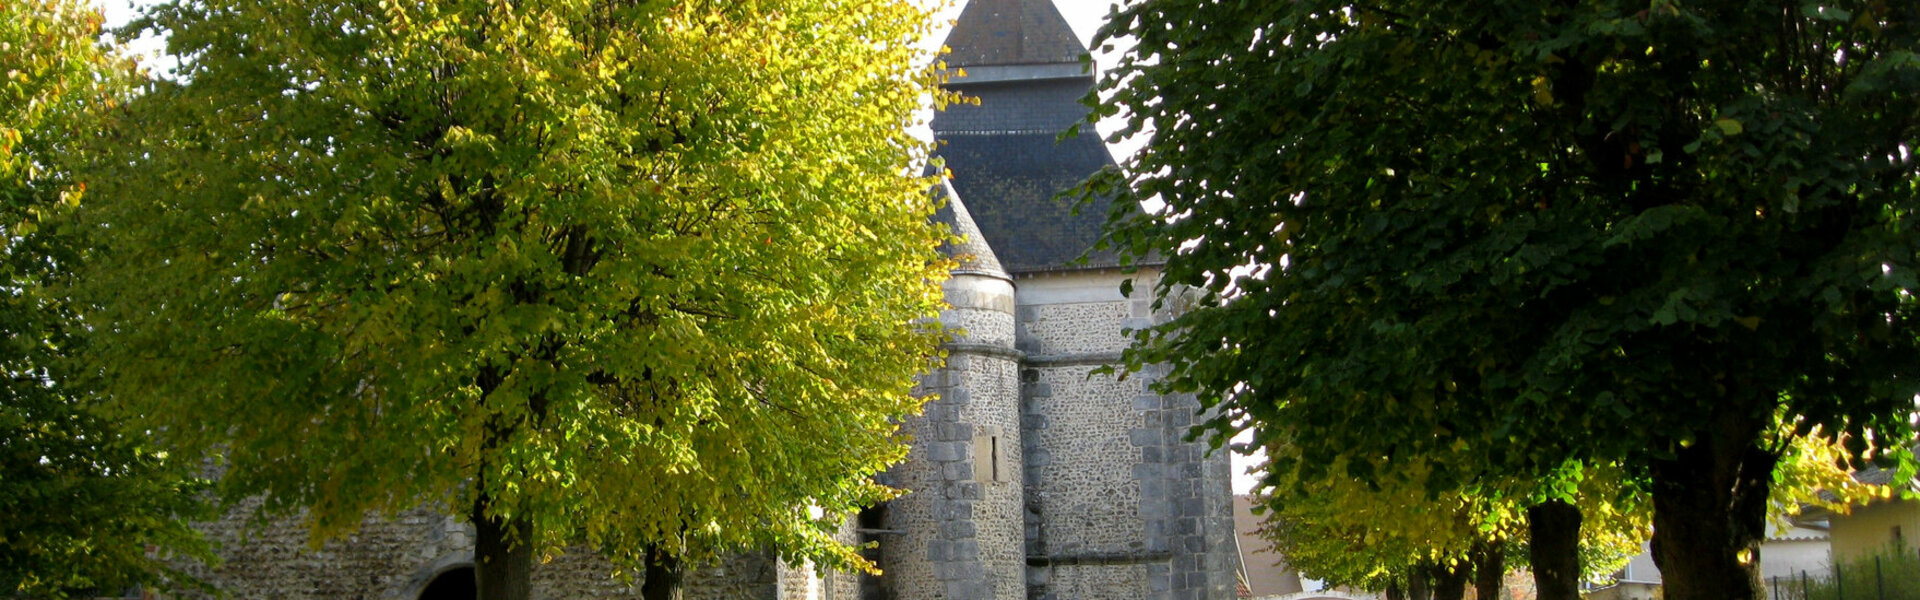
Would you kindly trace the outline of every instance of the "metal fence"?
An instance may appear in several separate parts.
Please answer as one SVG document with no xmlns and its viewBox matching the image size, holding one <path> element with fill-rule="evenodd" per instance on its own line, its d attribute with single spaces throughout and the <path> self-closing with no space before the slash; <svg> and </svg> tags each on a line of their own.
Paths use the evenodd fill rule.
<svg viewBox="0 0 1920 600">
<path fill-rule="evenodd" d="M 1768 596 L 1773 600 L 1920 600 L 1920 552 L 1902 547 L 1890 547 L 1869 557 L 1835 565 L 1829 573 L 1801 572 L 1796 576 L 1766 578 Z"/>
</svg>

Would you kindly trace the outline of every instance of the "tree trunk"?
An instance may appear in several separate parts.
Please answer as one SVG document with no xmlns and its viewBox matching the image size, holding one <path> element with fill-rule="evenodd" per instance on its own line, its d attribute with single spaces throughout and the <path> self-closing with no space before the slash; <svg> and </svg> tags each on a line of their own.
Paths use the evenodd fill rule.
<svg viewBox="0 0 1920 600">
<path fill-rule="evenodd" d="M 1535 579 L 1538 600 L 1579 600 L 1579 581 L 1581 573 L 1579 554 L 1579 531 L 1584 517 L 1578 508 L 1557 498 L 1527 508 L 1529 535 L 1529 554 Z"/>
<path fill-rule="evenodd" d="M 1466 564 L 1457 564 L 1451 567 L 1438 566 L 1432 567 L 1432 600 L 1464 600 L 1465 589 L 1471 574 L 1471 566 Z"/>
<path fill-rule="evenodd" d="M 1504 591 L 1505 559 L 1505 544 L 1504 540 L 1492 541 L 1483 540 L 1476 543 L 1473 553 L 1474 583 L 1476 600 L 1495 600 L 1501 597 Z"/>
<path fill-rule="evenodd" d="M 1707 422 L 1709 429 L 1689 447 L 1680 448 L 1672 459 L 1655 461 L 1651 465 L 1655 534 L 1651 543 L 1653 557 L 1663 577 L 1664 597 L 1668 600 L 1757 600 L 1763 597 L 1759 572 L 1759 545 L 1765 535 L 1765 512 L 1772 475 L 1779 456 L 1758 447 L 1765 420 L 1747 414 L 1718 414 Z"/>
<path fill-rule="evenodd" d="M 1396 582 L 1390 582 L 1385 589 L 1384 594 L 1386 600 L 1408 600 L 1407 595 L 1403 588 Z"/>
<path fill-rule="evenodd" d="M 655 547 L 649 547 L 646 552 L 646 557 L 641 594 L 643 600 L 682 600 L 682 580 L 683 574 L 681 561 L 676 557 Z"/>
<path fill-rule="evenodd" d="M 485 510 L 490 499 L 483 493 L 475 504 L 468 518 L 476 529 L 475 551 L 475 567 L 478 600 L 525 600 L 530 597 L 530 577 L 533 560 L 532 523 L 525 515 L 517 515 L 505 520 L 487 516 Z"/>
<path fill-rule="evenodd" d="M 1432 600 L 1432 591 L 1430 586 L 1429 575 L 1430 565 L 1422 564 L 1411 568 L 1409 574 L 1408 596 L 1409 600 Z"/>
</svg>

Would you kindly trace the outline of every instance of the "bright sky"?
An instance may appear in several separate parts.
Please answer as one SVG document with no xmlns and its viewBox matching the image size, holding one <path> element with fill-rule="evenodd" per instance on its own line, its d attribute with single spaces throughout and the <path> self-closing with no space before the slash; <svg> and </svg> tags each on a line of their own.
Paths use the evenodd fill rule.
<svg viewBox="0 0 1920 600">
<path fill-rule="evenodd" d="M 1095 33 L 1114 4 L 1114 0 L 1054 0 L 1057 7 L 1083 44 L 1090 44 Z M 159 0 L 92 0 L 105 14 L 109 28 L 125 24 L 133 18 L 139 8 L 156 4 Z M 156 58 L 142 60 L 152 68 L 163 71 L 171 68 L 172 60 L 159 56 L 165 47 L 159 39 L 148 38 L 134 41 L 129 47 L 137 54 Z M 1236 455 L 1234 459 L 1234 493 L 1247 493 L 1253 485 L 1253 478 L 1241 472 L 1250 465 L 1247 459 Z M 1138 143 L 1109 144 L 1117 159 L 1129 156 L 1139 147 Z M 944 27 L 952 22 L 964 5 L 962 0 L 941 13 L 939 17 Z M 1095 50 L 1096 66 L 1103 69 L 1113 65 L 1113 56 Z M 1111 133 L 1116 124 L 1104 121 L 1098 128 L 1103 134 Z M 933 35 L 935 39 L 944 39 L 946 34 L 944 30 Z"/>
</svg>

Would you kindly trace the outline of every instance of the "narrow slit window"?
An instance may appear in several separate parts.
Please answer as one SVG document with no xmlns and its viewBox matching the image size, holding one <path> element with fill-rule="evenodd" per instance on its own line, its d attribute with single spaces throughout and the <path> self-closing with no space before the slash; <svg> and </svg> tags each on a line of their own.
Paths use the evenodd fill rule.
<svg viewBox="0 0 1920 600">
<path fill-rule="evenodd" d="M 1002 473 L 1002 461 L 1000 449 L 1000 437 L 996 435 L 989 437 L 990 445 L 991 481 L 1000 482 L 1004 481 Z"/>
<path fill-rule="evenodd" d="M 1003 431 L 993 426 L 982 426 L 976 429 L 971 455 L 973 459 L 972 480 L 981 483 L 1004 483 L 1010 478 L 1012 470 L 1009 465 L 1008 450 L 1002 446 Z"/>
</svg>

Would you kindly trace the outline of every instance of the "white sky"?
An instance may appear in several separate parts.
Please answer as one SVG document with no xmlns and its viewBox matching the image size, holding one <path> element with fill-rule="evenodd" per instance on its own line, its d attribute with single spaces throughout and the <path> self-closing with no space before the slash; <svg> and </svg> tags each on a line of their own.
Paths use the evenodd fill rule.
<svg viewBox="0 0 1920 600">
<path fill-rule="evenodd" d="M 1054 0 L 1055 4 L 1082 43 L 1090 46 L 1093 36 L 1114 4 L 1114 0 Z M 105 14 L 108 27 L 116 27 L 126 23 L 133 18 L 139 8 L 156 4 L 158 0 L 92 0 Z M 144 57 L 143 63 L 154 69 L 163 71 L 171 69 L 173 62 L 169 57 L 162 56 L 165 44 L 154 37 L 134 41 L 129 47 L 135 53 Z M 1235 455 L 1234 460 L 1234 493 L 1247 493 L 1253 484 L 1253 478 L 1240 472 L 1251 465 L 1246 458 Z M 932 43 L 945 38 L 945 30 L 964 6 L 964 0 L 956 2 L 938 15 L 943 29 L 934 34 Z M 1139 141 L 1128 140 L 1118 144 L 1108 144 L 1117 159 L 1123 160 L 1139 148 Z M 1114 63 L 1113 53 L 1103 53 L 1095 49 L 1094 56 L 1097 68 L 1106 69 Z M 1103 135 L 1111 134 L 1120 124 L 1110 119 L 1099 124 L 1098 129 Z M 1128 43 L 1115 51 L 1122 52 L 1127 50 Z"/>
</svg>

